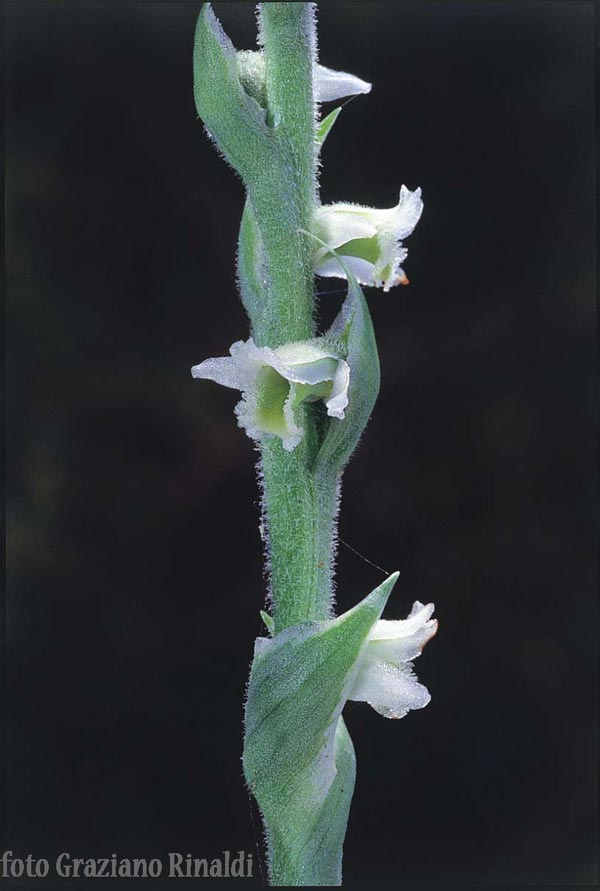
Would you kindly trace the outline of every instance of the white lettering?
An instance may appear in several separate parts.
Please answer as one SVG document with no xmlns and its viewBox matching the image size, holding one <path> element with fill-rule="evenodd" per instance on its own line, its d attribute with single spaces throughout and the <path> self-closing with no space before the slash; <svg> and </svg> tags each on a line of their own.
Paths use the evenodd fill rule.
<svg viewBox="0 0 600 891">
<path fill-rule="evenodd" d="M 97 866 L 96 877 L 107 877 L 107 873 L 109 860 L 108 858 L 99 858 L 97 861 Z"/>
<path fill-rule="evenodd" d="M 169 853 L 169 877 L 176 877 L 183 878 L 184 876 L 181 866 L 183 860 L 183 856 L 179 853 Z"/>
<path fill-rule="evenodd" d="M 55 867 L 57 875 L 64 878 L 69 878 L 71 875 L 71 864 L 64 861 L 70 861 L 70 854 L 67 852 L 60 854 L 56 861 Z"/>
<path fill-rule="evenodd" d="M 135 859 L 132 861 L 133 867 L 133 877 L 147 877 L 148 873 L 146 861 L 142 859 Z"/>
<path fill-rule="evenodd" d="M 148 872 L 150 876 L 154 878 L 159 877 L 162 873 L 162 862 L 157 858 L 155 858 L 150 860 L 147 866 Z"/>
<path fill-rule="evenodd" d="M 221 861 L 217 858 L 212 860 L 209 874 L 211 878 L 216 877 L 222 877 L 222 866 Z"/>
</svg>

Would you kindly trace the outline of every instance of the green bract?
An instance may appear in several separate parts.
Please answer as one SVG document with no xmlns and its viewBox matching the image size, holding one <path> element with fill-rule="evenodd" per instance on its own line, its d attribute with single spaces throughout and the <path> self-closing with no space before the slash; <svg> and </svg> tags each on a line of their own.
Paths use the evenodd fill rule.
<svg viewBox="0 0 600 891">
<path fill-rule="evenodd" d="M 399 573 L 394 573 L 364 600 L 339 618 L 302 624 L 287 629 L 272 638 L 258 638 L 248 688 L 244 753 L 244 770 L 251 789 L 260 806 L 265 821 L 271 856 L 271 870 L 274 883 L 325 885 L 338 884 L 341 879 L 341 849 L 354 782 L 355 760 L 352 745 L 341 715 L 347 699 L 367 702 L 385 717 L 402 718 L 409 710 L 422 708 L 430 701 L 428 690 L 415 679 L 411 664 L 437 629 L 437 622 L 430 619 L 434 606 L 415 603 L 407 620 L 386 621 L 379 618 Z"/>
<path fill-rule="evenodd" d="M 328 334 L 342 343 L 350 370 L 350 380 L 348 388 L 348 405 L 343 423 L 330 423 L 317 457 L 317 469 L 329 468 L 339 473 L 348 462 L 367 424 L 379 393 L 380 371 L 377 346 L 369 311 L 363 293 L 351 272 L 347 270 L 349 284 L 348 295 Z"/>
<path fill-rule="evenodd" d="M 341 717 L 342 710 L 360 666 L 360 659 L 372 628 L 378 620 L 397 577 L 396 572 L 356 607 L 339 618 L 294 626 L 269 639 L 258 639 L 250 677 L 246 707 L 244 757 L 244 769 L 251 790 L 256 797 L 265 821 L 272 861 L 272 877 L 275 884 L 310 885 L 333 885 L 341 882 L 341 850 L 354 783 L 355 757 L 351 741 Z"/>
</svg>

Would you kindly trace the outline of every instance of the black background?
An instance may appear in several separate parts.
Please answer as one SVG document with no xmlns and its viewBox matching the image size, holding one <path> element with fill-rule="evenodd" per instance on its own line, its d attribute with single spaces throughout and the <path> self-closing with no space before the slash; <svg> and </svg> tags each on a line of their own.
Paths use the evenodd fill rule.
<svg viewBox="0 0 600 891">
<path fill-rule="evenodd" d="M 390 723 L 359 703 L 346 710 L 360 765 L 345 854 L 345 884 L 381 883 L 575 885 L 596 880 L 595 631 L 593 532 L 594 183 L 593 6 L 591 2 L 376 2 L 319 4 L 321 61 L 373 81 L 372 95 L 349 102 L 323 150 L 322 198 L 391 207 L 402 183 L 423 188 L 425 214 L 408 243 L 410 287 L 368 292 L 380 348 L 384 383 L 370 427 L 345 477 L 340 537 L 376 564 L 403 572 L 386 615 L 402 618 L 416 599 L 435 602 L 441 630 L 415 667 L 434 697 L 426 709 Z M 8 597 L 8 846 L 16 855 L 162 857 L 170 850 L 211 858 L 225 849 L 254 851 L 261 832 L 243 784 L 240 757 L 244 687 L 264 596 L 253 449 L 232 417 L 235 393 L 191 378 L 189 367 L 247 336 L 246 320 L 235 293 L 234 258 L 243 197 L 241 184 L 215 153 L 196 118 L 192 94 L 191 51 L 196 3 L 6 2 L 9 578 Z M 348 608 L 381 581 L 381 573 L 343 546 L 339 555 L 339 608 Z M 220 3 L 214 8 L 239 49 L 254 46 L 254 7 Z M 324 315 L 330 316 L 342 299 L 337 280 L 319 280 Z"/>
</svg>

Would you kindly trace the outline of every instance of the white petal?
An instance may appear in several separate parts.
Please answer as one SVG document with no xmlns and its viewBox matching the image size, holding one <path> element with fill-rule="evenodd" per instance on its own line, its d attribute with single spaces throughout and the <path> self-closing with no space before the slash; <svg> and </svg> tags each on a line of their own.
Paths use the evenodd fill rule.
<svg viewBox="0 0 600 891">
<path fill-rule="evenodd" d="M 416 601 L 407 619 L 396 621 L 379 620 L 370 633 L 363 659 L 349 698 L 368 702 L 381 714 L 387 717 L 401 718 L 410 710 L 424 707 L 431 700 L 427 688 L 420 684 L 413 673 L 411 661 L 420 654 L 425 644 L 437 631 L 437 620 L 430 620 L 434 609 L 433 604 L 424 605 Z"/>
<path fill-rule="evenodd" d="M 421 187 L 411 192 L 403 184 L 400 191 L 399 203 L 394 210 L 394 232 L 396 239 L 401 240 L 409 236 L 412 232 L 420 219 L 423 209 L 423 202 L 421 196 Z"/>
<path fill-rule="evenodd" d="M 293 398 L 292 388 L 290 388 L 290 393 L 284 405 L 284 415 L 286 423 L 286 433 L 281 437 L 283 448 L 289 452 L 293 451 L 304 436 L 304 430 L 300 428 L 296 425 L 292 404 Z"/>
<path fill-rule="evenodd" d="M 348 404 L 348 390 L 350 379 L 350 367 L 345 360 L 338 360 L 337 369 L 333 381 L 332 393 L 326 402 L 327 414 L 332 417 L 343 419 L 346 408 Z"/>
<path fill-rule="evenodd" d="M 287 344 L 274 350 L 276 361 L 274 367 L 283 377 L 291 382 L 314 384 L 333 379 L 337 365 L 337 355 L 329 349 L 326 349 L 317 344 L 309 342 Z"/>
<path fill-rule="evenodd" d="M 191 372 L 193 377 L 197 379 L 205 379 L 212 380 L 224 386 L 239 390 L 243 389 L 234 360 L 228 357 L 208 359 L 201 363 L 192 367 Z"/>
<path fill-rule="evenodd" d="M 285 430 L 280 434 L 269 433 L 259 427 L 256 422 L 257 402 L 256 393 L 246 392 L 235 408 L 235 412 L 239 425 L 251 439 L 261 443 L 265 438 L 276 435 L 281 437 L 284 449 L 291 452 L 303 437 L 304 431 L 296 425 L 292 408 L 290 403 L 291 395 L 287 398 L 284 409 Z"/>
<path fill-rule="evenodd" d="M 425 605 L 416 600 L 407 618 L 403 620 L 379 620 L 374 627 L 369 638 L 371 640 L 381 640 L 400 637 L 410 637 L 428 624 L 429 620 L 434 612 L 435 606 L 431 603 Z"/>
<path fill-rule="evenodd" d="M 359 205 L 343 204 L 335 204 L 333 205 L 325 205 L 315 209 L 314 216 L 314 224 L 315 234 L 331 248 L 336 248 L 350 241 L 361 238 L 369 238 L 377 235 L 377 229 L 374 223 L 368 217 L 369 208 L 365 208 Z M 320 252 L 324 252 L 326 248 L 322 248 Z"/>
<path fill-rule="evenodd" d="M 337 358 L 324 358 L 308 364 L 289 366 L 282 374 L 288 381 L 308 384 L 316 384 L 334 379 L 338 363 Z"/>
<path fill-rule="evenodd" d="M 368 641 L 367 652 L 372 658 L 398 666 L 415 658 L 420 655 L 425 645 L 437 632 L 438 625 L 437 620 L 431 620 L 431 616 L 434 610 L 434 604 L 424 605 L 416 601 L 407 620 L 379 620 L 373 628 Z"/>
<path fill-rule="evenodd" d="M 373 264 L 361 258 L 344 255 L 343 259 L 345 264 L 360 283 L 369 286 L 374 286 L 375 283 L 373 274 L 374 268 Z M 315 267 L 315 272 L 319 275 L 325 277 L 334 277 L 346 279 L 346 274 L 339 262 L 335 257 L 329 256 L 318 263 Z"/>
<path fill-rule="evenodd" d="M 224 386 L 242 391 L 254 389 L 257 374 L 261 366 L 273 364 L 273 351 L 265 347 L 261 348 L 256 347 L 251 337 L 247 342 L 239 341 L 234 343 L 230 348 L 230 357 L 208 359 L 191 369 L 192 377 L 212 380 Z"/>
<path fill-rule="evenodd" d="M 315 72 L 314 84 L 315 98 L 317 102 L 331 101 L 348 96 L 369 93 L 372 85 L 351 74 L 333 70 L 321 65 L 317 65 Z"/>
<path fill-rule="evenodd" d="M 199 379 L 208 379 L 227 387 L 240 390 L 244 390 L 255 379 L 255 371 L 254 362 L 247 362 L 246 344 L 240 341 L 233 344 L 230 349 L 231 357 L 211 358 L 191 368 L 192 377 Z"/>
<path fill-rule="evenodd" d="M 250 438 L 256 441 L 261 441 L 264 437 L 264 432 L 259 429 L 256 423 L 257 398 L 255 394 L 244 394 L 243 398 L 236 405 L 234 411 L 237 418 L 238 426 L 244 430 Z"/>
<path fill-rule="evenodd" d="M 399 667 L 375 660 L 367 656 L 362 664 L 358 675 L 350 694 L 349 699 L 356 701 L 366 701 L 380 714 L 389 718 L 402 718 L 411 710 L 423 708 L 428 704 L 431 698 L 427 688 L 418 682 L 408 665 Z"/>
</svg>

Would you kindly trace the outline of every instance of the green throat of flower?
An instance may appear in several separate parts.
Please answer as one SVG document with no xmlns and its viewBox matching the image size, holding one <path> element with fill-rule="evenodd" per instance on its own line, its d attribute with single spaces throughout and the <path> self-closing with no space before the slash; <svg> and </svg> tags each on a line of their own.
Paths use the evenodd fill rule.
<svg viewBox="0 0 600 891">
<path fill-rule="evenodd" d="M 265 367 L 260 370 L 257 380 L 257 395 L 256 418 L 258 424 L 263 431 L 282 437 L 288 432 L 288 417 L 290 412 L 294 413 L 302 402 L 313 402 L 320 399 L 327 399 L 331 394 L 333 385 L 331 379 L 316 384 L 292 383 L 279 374 L 274 368 Z M 335 368 L 336 361 L 331 359 L 332 373 Z"/>
</svg>

